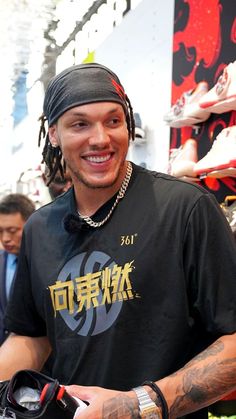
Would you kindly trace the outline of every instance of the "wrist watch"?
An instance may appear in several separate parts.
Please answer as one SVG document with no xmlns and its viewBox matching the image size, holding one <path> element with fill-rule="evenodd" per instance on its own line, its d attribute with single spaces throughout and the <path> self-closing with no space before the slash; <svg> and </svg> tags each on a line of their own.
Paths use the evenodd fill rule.
<svg viewBox="0 0 236 419">
<path fill-rule="evenodd" d="M 138 399 L 139 405 L 139 409 L 141 418 L 150 419 L 162 419 L 162 416 L 160 411 L 158 407 L 153 401 L 150 397 L 147 391 L 141 386 L 132 389 L 136 394 Z"/>
</svg>

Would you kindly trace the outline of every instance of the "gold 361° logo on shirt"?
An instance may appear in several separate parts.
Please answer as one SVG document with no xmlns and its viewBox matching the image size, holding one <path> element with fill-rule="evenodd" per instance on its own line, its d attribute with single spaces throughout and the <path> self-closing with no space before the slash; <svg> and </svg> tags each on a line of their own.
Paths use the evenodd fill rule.
<svg viewBox="0 0 236 419">
<path fill-rule="evenodd" d="M 121 235 L 121 246 L 127 246 L 135 244 L 135 240 L 137 239 L 138 235 L 136 232 L 135 234 L 125 235 Z"/>
</svg>

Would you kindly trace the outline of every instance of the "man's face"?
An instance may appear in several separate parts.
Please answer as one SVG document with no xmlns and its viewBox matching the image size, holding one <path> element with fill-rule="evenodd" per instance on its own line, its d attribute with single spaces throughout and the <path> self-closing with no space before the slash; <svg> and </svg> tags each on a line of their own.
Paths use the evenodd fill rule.
<svg viewBox="0 0 236 419">
<path fill-rule="evenodd" d="M 119 180 L 119 176 L 123 176 L 122 170 L 128 149 L 129 137 L 124 110 L 120 104 L 108 102 L 101 102 L 75 107 L 65 112 L 53 126 L 49 128 L 49 132 L 50 140 L 53 145 L 59 145 L 61 149 L 74 184 L 79 182 L 88 188 L 106 188 L 112 186 Z"/>
<path fill-rule="evenodd" d="M 25 222 L 20 213 L 6 214 L 0 214 L 0 240 L 2 244 L 3 249 L 10 253 L 18 255 L 20 247 L 23 229 Z"/>
</svg>

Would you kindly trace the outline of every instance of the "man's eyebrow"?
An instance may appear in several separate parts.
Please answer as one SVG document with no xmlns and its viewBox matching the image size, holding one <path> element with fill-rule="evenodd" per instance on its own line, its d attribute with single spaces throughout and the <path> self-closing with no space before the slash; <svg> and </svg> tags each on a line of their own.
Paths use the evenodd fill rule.
<svg viewBox="0 0 236 419">
<path fill-rule="evenodd" d="M 70 114 L 70 116 L 82 117 L 90 115 L 91 114 L 87 111 L 72 111 Z M 107 114 L 111 114 L 121 110 L 118 106 L 115 107 L 106 112 Z"/>
<path fill-rule="evenodd" d="M 118 107 L 120 106 L 116 106 L 109 111 L 107 112 L 110 113 L 114 113 L 118 111 L 122 111 L 122 108 Z"/>
</svg>

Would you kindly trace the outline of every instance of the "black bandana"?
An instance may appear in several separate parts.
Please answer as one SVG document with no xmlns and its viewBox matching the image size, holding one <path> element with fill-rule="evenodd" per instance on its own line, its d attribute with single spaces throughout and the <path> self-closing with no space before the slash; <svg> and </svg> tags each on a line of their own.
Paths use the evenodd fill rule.
<svg viewBox="0 0 236 419">
<path fill-rule="evenodd" d="M 56 122 L 59 117 L 65 112 L 71 108 L 81 105 L 98 102 L 116 102 L 122 105 L 127 116 L 128 111 L 127 108 L 126 95 L 118 77 L 111 70 L 104 66 L 96 63 L 91 63 L 89 64 L 85 64 L 75 65 L 66 69 L 52 79 L 49 84 L 46 91 L 43 108 L 44 114 L 48 121 L 49 126 Z"/>
</svg>

